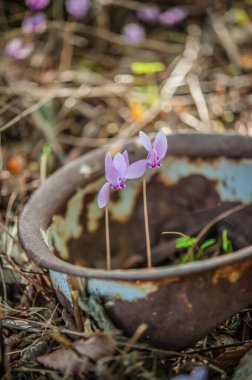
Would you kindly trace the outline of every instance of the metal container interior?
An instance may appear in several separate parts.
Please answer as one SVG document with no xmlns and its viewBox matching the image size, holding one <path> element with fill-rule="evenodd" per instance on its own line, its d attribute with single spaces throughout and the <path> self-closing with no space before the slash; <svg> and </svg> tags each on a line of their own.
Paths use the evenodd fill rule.
<svg viewBox="0 0 252 380">
<path fill-rule="evenodd" d="M 32 260 L 42 267 L 48 268 L 60 302 L 68 307 L 72 304 L 68 278 L 74 278 L 81 294 L 87 293 L 98 295 L 102 300 L 108 314 L 117 327 L 121 328 L 126 334 L 131 335 L 141 323 L 147 323 L 148 327 L 145 337 L 153 346 L 177 349 L 193 344 L 229 316 L 252 303 L 252 288 L 250 282 L 252 274 L 252 206 L 252 138 L 232 135 L 196 134 L 181 134 L 168 136 L 169 150 L 160 170 L 149 170 L 147 190 L 154 269 L 146 269 L 144 224 L 141 180 L 128 181 L 125 189 L 113 193 L 109 204 L 112 260 L 112 271 L 105 271 L 104 211 L 98 208 L 96 200 L 98 191 L 103 182 L 105 149 L 94 151 L 70 163 L 47 179 L 43 185 L 35 192 L 24 209 L 19 220 L 19 234 L 22 245 Z M 228 226 L 236 252 L 218 257 L 184 265 L 171 265 L 170 255 L 175 246 L 172 240 L 163 235 L 162 231 L 178 231 L 190 234 L 198 233 L 213 217 L 241 202 L 248 207 L 222 220 L 215 228 Z M 112 153 L 127 147 L 131 161 L 144 157 L 145 153 L 135 141 L 126 143 L 121 142 L 111 148 Z"/>
</svg>

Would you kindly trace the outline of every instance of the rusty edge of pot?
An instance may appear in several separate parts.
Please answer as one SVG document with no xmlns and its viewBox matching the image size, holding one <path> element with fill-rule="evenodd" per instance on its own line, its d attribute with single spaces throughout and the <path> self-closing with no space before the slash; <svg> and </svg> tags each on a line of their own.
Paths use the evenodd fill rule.
<svg viewBox="0 0 252 380">
<path fill-rule="evenodd" d="M 74 194 L 77 189 L 88 184 L 103 175 L 104 155 L 107 150 L 122 149 L 126 144 L 123 140 L 91 152 L 69 163 L 49 177 L 42 186 L 37 189 L 24 208 L 19 219 L 18 226 L 19 237 L 22 245 L 30 258 L 38 265 L 45 268 L 75 276 L 90 278 L 136 281 L 160 279 L 167 276 L 172 277 L 212 269 L 243 260 L 252 256 L 252 245 L 227 256 L 222 256 L 194 263 L 190 263 L 183 266 L 177 265 L 165 267 L 156 267 L 151 269 L 123 270 L 115 270 L 109 271 L 82 267 L 68 263 L 58 258 L 51 252 L 43 239 L 41 231 L 45 231 L 51 223 L 52 216 L 59 211 L 61 206 Z M 176 156 L 187 156 L 191 158 L 213 158 L 223 156 L 232 159 L 252 158 L 252 138 L 233 134 L 228 135 L 216 134 L 187 133 L 183 134 L 176 134 L 168 136 L 169 144 L 169 155 Z M 137 140 L 132 140 L 126 145 L 130 152 L 136 156 L 136 145 L 142 158 L 145 153 L 137 145 Z M 79 170 L 84 166 L 90 174 L 85 176 Z"/>
</svg>

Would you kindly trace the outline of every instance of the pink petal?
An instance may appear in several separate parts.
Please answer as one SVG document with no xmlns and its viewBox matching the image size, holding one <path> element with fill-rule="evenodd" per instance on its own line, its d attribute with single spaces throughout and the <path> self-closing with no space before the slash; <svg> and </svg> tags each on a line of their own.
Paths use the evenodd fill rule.
<svg viewBox="0 0 252 380">
<path fill-rule="evenodd" d="M 109 183 L 113 183 L 117 182 L 117 179 L 119 175 L 119 173 L 115 167 L 114 166 L 112 158 L 110 153 L 109 152 L 106 154 L 105 161 L 105 173 L 107 181 L 111 182 Z"/>
<path fill-rule="evenodd" d="M 139 133 L 139 137 L 141 142 L 146 150 L 149 151 L 152 149 L 151 143 L 149 138 L 144 132 L 140 131 Z"/>
<path fill-rule="evenodd" d="M 151 166 L 151 167 L 155 167 L 157 163 L 157 154 L 155 150 L 154 149 L 150 149 L 152 150 L 150 151 L 148 157 L 148 161 Z"/>
<path fill-rule="evenodd" d="M 129 165 L 129 160 L 128 153 L 126 150 L 123 152 L 123 156 L 125 160 L 125 161 L 127 168 Z"/>
<path fill-rule="evenodd" d="M 117 153 L 114 158 L 113 163 L 114 166 L 120 174 L 121 178 L 122 176 L 123 178 L 126 171 L 127 167 L 124 156 L 120 153 Z"/>
<path fill-rule="evenodd" d="M 97 200 L 99 208 L 102 208 L 106 206 L 108 202 L 109 198 L 110 184 L 109 182 L 106 182 L 102 187 L 99 192 L 98 195 Z"/>
<path fill-rule="evenodd" d="M 168 146 L 167 142 L 167 138 L 164 132 L 160 131 L 157 135 L 154 142 L 154 147 L 157 153 L 157 154 L 159 161 L 163 159 L 165 156 Z"/>
<path fill-rule="evenodd" d="M 148 161 L 146 160 L 139 160 L 128 166 L 125 176 L 127 179 L 131 179 L 138 178 L 144 175 Z"/>
</svg>

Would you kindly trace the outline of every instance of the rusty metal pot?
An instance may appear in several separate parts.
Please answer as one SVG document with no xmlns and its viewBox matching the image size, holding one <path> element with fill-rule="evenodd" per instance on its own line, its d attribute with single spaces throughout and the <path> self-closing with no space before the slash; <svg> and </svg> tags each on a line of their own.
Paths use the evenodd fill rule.
<svg viewBox="0 0 252 380">
<path fill-rule="evenodd" d="M 105 271 L 104 212 L 97 207 L 96 200 L 97 192 L 103 182 L 104 149 L 96 150 L 70 163 L 54 174 L 35 192 L 24 209 L 19 220 L 19 234 L 22 245 L 30 258 L 43 268 L 48 268 L 60 302 L 70 308 L 72 303 L 68 279 L 75 279 L 80 292 L 99 295 L 111 320 L 128 335 L 132 335 L 141 323 L 146 323 L 149 327 L 144 337 L 154 346 L 175 349 L 187 347 L 205 336 L 208 332 L 234 313 L 252 303 L 252 206 L 252 138 L 233 135 L 189 134 L 169 135 L 169 152 L 160 171 L 149 170 L 148 185 L 148 201 L 154 269 L 145 269 L 145 246 L 141 180 L 129 181 L 123 191 L 113 193 L 110 206 L 112 265 L 113 271 Z M 184 265 L 167 265 L 173 240 L 167 241 L 162 231 L 180 231 L 187 234 L 200 229 L 212 218 L 239 203 L 249 205 L 244 209 L 224 219 L 224 223 L 230 227 L 236 252 Z M 110 149 L 115 150 L 127 148 L 132 160 L 144 157 L 146 153 L 134 142 L 120 143 Z"/>
</svg>

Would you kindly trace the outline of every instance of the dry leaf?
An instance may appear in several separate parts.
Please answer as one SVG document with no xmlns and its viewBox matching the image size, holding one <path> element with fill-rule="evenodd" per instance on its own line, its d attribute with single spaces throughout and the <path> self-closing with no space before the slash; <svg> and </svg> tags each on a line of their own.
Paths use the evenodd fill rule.
<svg viewBox="0 0 252 380">
<path fill-rule="evenodd" d="M 251 349 L 252 345 L 252 341 L 248 341 L 241 346 L 237 347 L 228 348 L 223 352 L 215 359 L 217 364 L 222 368 L 223 368 L 231 366 L 235 366 L 239 363 L 241 359 L 248 350 Z"/>
<path fill-rule="evenodd" d="M 94 362 L 100 359 L 113 354 L 115 350 L 116 346 L 116 342 L 111 335 L 105 334 L 100 332 L 95 334 L 87 340 L 82 339 L 73 343 L 72 345 L 73 349 L 69 348 L 61 348 L 56 350 L 50 354 L 41 356 L 37 358 L 38 362 L 42 364 L 46 367 L 58 370 L 63 373 L 71 374 L 76 373 L 86 373 L 94 370 Z"/>
</svg>

